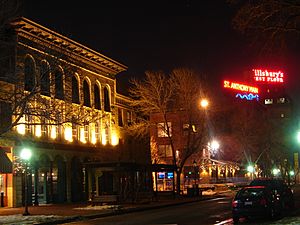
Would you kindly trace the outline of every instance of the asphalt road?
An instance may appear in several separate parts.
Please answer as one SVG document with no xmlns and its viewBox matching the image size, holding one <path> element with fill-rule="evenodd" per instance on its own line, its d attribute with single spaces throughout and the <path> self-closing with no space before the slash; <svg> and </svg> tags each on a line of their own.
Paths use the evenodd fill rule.
<svg viewBox="0 0 300 225">
<path fill-rule="evenodd" d="M 100 218 L 91 220 L 69 223 L 73 225 L 114 225 L 166 225 L 164 224 L 173 225 L 177 224 L 180 225 L 188 225 L 211 224 L 217 224 L 222 221 L 227 220 L 231 221 L 231 214 L 230 207 L 231 197 L 224 197 L 220 198 L 192 203 L 176 206 L 169 207 L 126 214 L 110 217 Z"/>
<path fill-rule="evenodd" d="M 222 197 L 214 199 L 169 207 L 157 209 L 131 213 L 114 216 L 82 221 L 69 223 L 69 225 L 232 225 L 233 223 L 231 216 L 231 204 L 232 196 Z M 273 222 L 266 218 L 258 218 L 250 220 L 240 219 L 240 224 L 247 225 L 249 224 L 254 225 L 281 224 L 282 222 L 282 218 L 300 216 L 300 199 L 299 192 L 298 189 L 295 193 L 296 210 L 292 211 L 286 210 L 281 218 L 278 218 Z M 291 223 L 283 223 L 287 225 Z"/>
</svg>

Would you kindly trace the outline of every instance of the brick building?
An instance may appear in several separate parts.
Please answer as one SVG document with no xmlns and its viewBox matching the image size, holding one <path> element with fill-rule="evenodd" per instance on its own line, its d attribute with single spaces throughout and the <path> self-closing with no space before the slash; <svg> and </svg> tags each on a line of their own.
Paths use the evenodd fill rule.
<svg viewBox="0 0 300 225">
<path fill-rule="evenodd" d="M 127 67 L 83 45 L 44 27 L 26 18 L 19 18 L 4 28 L 0 50 L 1 57 L 0 84 L 1 146 L 0 187 L 5 199 L 5 206 L 18 206 L 24 203 L 24 163 L 20 158 L 21 149 L 29 148 L 33 155 L 29 161 L 28 186 L 29 204 L 69 202 L 85 201 L 91 198 L 91 193 L 98 195 L 105 192 L 119 194 L 123 186 L 128 186 L 123 175 L 116 173 L 114 168 L 121 163 L 125 163 L 122 171 L 128 170 L 138 183 L 144 182 L 146 177 L 139 182 L 137 176 L 142 177 L 138 165 L 147 163 L 147 147 L 140 145 L 135 145 L 127 138 L 125 130 L 135 118 L 130 105 L 131 99 L 116 92 L 116 75 L 127 69 Z M 127 152 L 131 152 L 137 149 L 141 152 L 140 158 L 128 158 Z M 110 170 L 103 164 L 110 163 Z"/>
</svg>

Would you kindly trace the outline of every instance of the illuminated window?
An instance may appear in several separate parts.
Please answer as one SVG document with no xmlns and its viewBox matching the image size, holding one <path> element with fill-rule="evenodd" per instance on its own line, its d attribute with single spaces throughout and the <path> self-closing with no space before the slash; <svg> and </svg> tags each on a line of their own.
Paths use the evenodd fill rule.
<svg viewBox="0 0 300 225">
<path fill-rule="evenodd" d="M 89 140 L 89 124 L 88 123 L 84 125 L 84 138 L 85 142 L 88 142 Z"/>
<path fill-rule="evenodd" d="M 284 116 L 286 115 L 282 113 L 280 116 L 282 118 L 286 117 Z"/>
<path fill-rule="evenodd" d="M 24 89 L 27 91 L 32 91 L 35 85 L 36 79 L 35 68 L 35 64 L 34 59 L 30 56 L 28 54 L 25 58 L 24 67 Z"/>
<path fill-rule="evenodd" d="M 286 98 L 279 98 L 278 100 L 277 98 L 277 103 L 282 104 L 286 102 L 285 99 Z"/>
<path fill-rule="evenodd" d="M 273 104 L 273 99 L 265 99 L 265 103 L 266 105 Z"/>
<path fill-rule="evenodd" d="M 166 123 L 168 124 L 164 123 L 159 123 L 157 124 L 157 128 L 158 134 L 157 132 L 158 137 L 168 137 L 168 132 L 170 137 L 171 135 L 172 137 L 172 129 L 171 122 Z M 169 133 L 168 131 L 169 128 Z"/>
<path fill-rule="evenodd" d="M 78 140 L 78 127 L 76 123 L 72 123 L 72 136 L 73 140 Z"/>
<path fill-rule="evenodd" d="M 127 125 L 130 125 L 132 121 L 132 115 L 130 111 L 127 111 Z"/>
<path fill-rule="evenodd" d="M 41 94 L 43 95 L 50 96 L 50 69 L 49 65 L 47 61 L 43 60 L 41 63 L 40 70 L 41 89 Z"/>
<path fill-rule="evenodd" d="M 95 124 L 95 137 L 96 141 L 95 139 L 96 143 L 100 142 L 100 134 L 101 136 L 100 128 L 100 124 L 101 123 L 97 122 Z"/>
<path fill-rule="evenodd" d="M 171 145 L 159 145 L 158 148 L 158 153 L 161 158 L 165 158 L 172 157 L 172 150 Z"/>
<path fill-rule="evenodd" d="M 74 103 L 79 104 L 80 102 L 79 94 L 79 90 L 78 81 L 75 75 L 73 76 L 72 77 L 72 103 Z"/>
<path fill-rule="evenodd" d="M 84 79 L 83 86 L 84 102 L 84 106 L 90 107 L 91 106 L 90 101 L 90 88 L 88 82 L 85 80 Z"/>
<path fill-rule="evenodd" d="M 100 91 L 99 87 L 96 83 L 94 86 L 94 101 L 95 109 L 99 109 L 100 111 L 101 107 L 101 104 Z"/>
<path fill-rule="evenodd" d="M 42 119 L 41 132 L 41 136 L 46 138 L 47 136 L 48 138 L 48 127 L 47 123 L 48 123 L 46 119 Z"/>
<path fill-rule="evenodd" d="M 33 119 L 31 115 L 25 115 L 25 124 L 26 122 L 25 127 L 25 133 L 27 134 L 31 134 L 31 136 L 34 132 L 34 128 L 32 124 L 33 123 Z"/>
</svg>

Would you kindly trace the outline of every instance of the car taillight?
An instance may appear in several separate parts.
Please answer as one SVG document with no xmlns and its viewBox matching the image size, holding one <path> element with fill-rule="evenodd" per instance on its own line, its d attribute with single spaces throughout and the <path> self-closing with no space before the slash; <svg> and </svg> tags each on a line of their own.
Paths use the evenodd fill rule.
<svg viewBox="0 0 300 225">
<path fill-rule="evenodd" d="M 238 206 L 238 201 L 237 200 L 233 200 L 232 203 L 232 207 L 234 208 Z"/>
<path fill-rule="evenodd" d="M 266 205 L 267 203 L 266 198 L 265 200 L 264 198 L 260 200 L 260 204 L 262 205 Z"/>
</svg>

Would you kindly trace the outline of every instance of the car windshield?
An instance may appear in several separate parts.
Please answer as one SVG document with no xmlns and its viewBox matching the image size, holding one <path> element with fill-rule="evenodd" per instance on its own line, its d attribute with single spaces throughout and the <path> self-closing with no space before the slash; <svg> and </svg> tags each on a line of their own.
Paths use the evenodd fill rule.
<svg viewBox="0 0 300 225">
<path fill-rule="evenodd" d="M 260 188 L 245 188 L 247 189 L 243 189 L 239 192 L 237 197 L 242 197 L 240 198 L 247 197 L 251 197 L 255 198 L 256 197 L 260 197 L 264 195 L 264 189 Z"/>
</svg>

